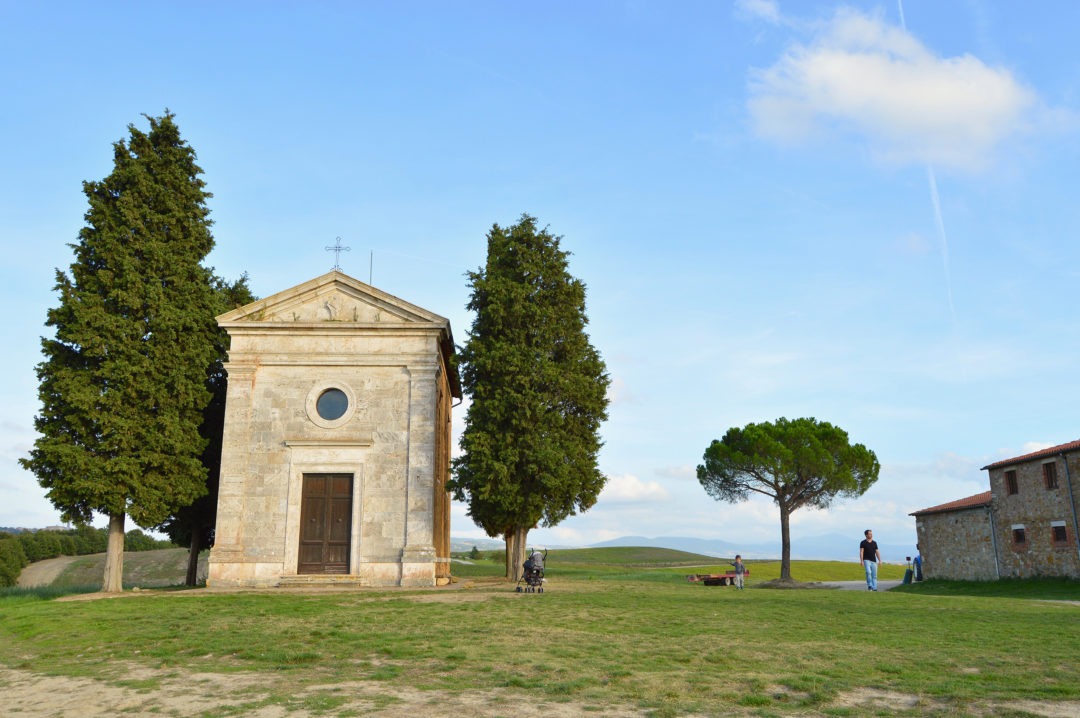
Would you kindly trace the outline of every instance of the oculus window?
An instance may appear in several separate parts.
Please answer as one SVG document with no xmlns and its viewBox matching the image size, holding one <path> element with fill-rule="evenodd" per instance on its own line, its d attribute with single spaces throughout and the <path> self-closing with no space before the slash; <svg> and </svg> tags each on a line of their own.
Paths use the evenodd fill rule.
<svg viewBox="0 0 1080 718">
<path fill-rule="evenodd" d="M 335 421 L 342 418 L 346 413 L 349 407 L 349 398 L 341 389 L 335 388 L 329 388 L 322 392 L 316 401 L 316 412 L 323 419 L 327 421 Z"/>
<path fill-rule="evenodd" d="M 333 429 L 343 426 L 348 423 L 355 413 L 358 405 L 355 393 L 347 383 L 339 381 L 324 381 L 316 384 L 309 390 L 306 402 L 306 412 L 309 419 L 318 426 L 325 429 Z"/>
</svg>

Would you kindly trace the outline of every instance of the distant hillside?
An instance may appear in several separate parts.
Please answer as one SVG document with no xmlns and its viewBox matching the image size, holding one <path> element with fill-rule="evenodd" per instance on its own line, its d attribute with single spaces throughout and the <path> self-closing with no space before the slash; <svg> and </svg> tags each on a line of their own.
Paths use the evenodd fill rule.
<svg viewBox="0 0 1080 718">
<path fill-rule="evenodd" d="M 714 557 L 732 557 L 737 553 L 748 559 L 779 559 L 781 554 L 779 541 L 772 543 L 736 543 L 720 539 L 705 539 L 689 537 L 655 537 L 627 536 L 595 544 L 590 547 L 623 547 L 634 546 L 666 548 Z M 857 561 L 859 543 L 863 537 L 837 534 L 820 535 L 792 541 L 792 560 L 824 560 Z M 915 545 L 878 543 L 883 559 L 889 563 L 904 563 L 906 556 L 914 555 Z"/>
<path fill-rule="evenodd" d="M 709 556 L 677 550 L 657 547 L 626 546 L 628 547 L 612 547 L 573 549 L 551 549 L 548 561 L 560 564 L 577 564 L 649 567 L 672 566 L 690 566 L 715 563 L 715 559 Z"/>
<path fill-rule="evenodd" d="M 455 553 L 471 551 L 474 546 L 481 551 L 503 550 L 505 546 L 504 541 L 483 538 L 479 539 L 454 537 L 451 537 L 450 544 L 450 550 Z"/>
<path fill-rule="evenodd" d="M 781 549 L 779 541 L 758 543 L 741 543 L 720 538 L 714 539 L 665 536 L 659 537 L 625 536 L 610 540 L 578 547 L 548 547 L 554 549 L 583 548 L 634 547 L 669 549 L 712 558 L 733 558 L 737 553 L 748 559 L 780 559 Z M 795 539 L 792 543 L 792 560 L 804 560 L 857 561 L 859 543 L 862 539 L 862 535 L 828 534 Z M 469 552 L 474 545 L 481 551 L 504 550 L 504 543 L 498 540 L 457 538 L 451 537 L 451 552 Z M 914 555 L 915 544 L 888 543 L 878 542 L 884 560 L 889 563 L 905 563 L 905 557 Z"/>
<path fill-rule="evenodd" d="M 187 568 L 188 550 L 183 548 L 174 548 L 124 553 L 124 585 L 146 588 L 180 585 L 184 583 Z M 62 566 L 56 575 L 48 575 L 49 580 L 43 585 L 74 586 L 101 585 L 104 573 L 105 553 L 51 559 L 35 563 L 23 569 L 24 575 L 50 562 L 63 562 Z M 204 581 L 206 574 L 206 553 L 200 557 L 199 576 Z M 20 585 L 26 585 L 25 581 L 20 576 Z M 30 585 L 40 584 L 37 580 Z"/>
</svg>

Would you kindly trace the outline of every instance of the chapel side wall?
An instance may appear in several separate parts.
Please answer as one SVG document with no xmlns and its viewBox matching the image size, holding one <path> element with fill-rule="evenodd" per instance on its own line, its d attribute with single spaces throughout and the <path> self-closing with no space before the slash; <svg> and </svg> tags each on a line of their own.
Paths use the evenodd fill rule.
<svg viewBox="0 0 1080 718">
<path fill-rule="evenodd" d="M 450 473 L 452 429 L 451 405 L 452 399 L 446 370 L 439 372 L 438 395 L 435 410 L 436 421 L 433 488 L 434 498 L 434 543 L 436 555 L 436 580 L 449 580 L 451 574 L 450 565 L 450 512 L 451 498 L 446 486 Z"/>
<path fill-rule="evenodd" d="M 921 555 L 923 574 L 926 579 L 965 580 L 993 580 L 997 578 L 995 566 L 994 549 L 990 526 L 990 520 L 985 507 L 916 516 L 916 529 Z"/>
<path fill-rule="evenodd" d="M 1077 477 L 1080 473 L 1080 455 L 1068 456 L 1067 472 L 1065 460 L 1060 456 L 997 467 L 989 470 L 997 540 L 1000 548 L 1002 577 L 1059 576 L 1080 579 L 1080 557 L 1074 523 L 1075 514 L 1080 508 L 1077 504 Z M 1056 466 L 1057 488 L 1046 488 L 1043 476 L 1043 466 L 1048 462 Z M 1051 525 L 1055 522 L 1064 523 L 1067 541 L 1059 543 L 1053 542 Z M 1005 475 L 1010 470 L 1016 472 L 1017 493 L 1009 495 Z M 1026 540 L 1022 545 L 1015 542 L 1013 528 L 1023 526 Z M 1070 504 L 1068 480 L 1072 479 L 1073 504 Z"/>
</svg>

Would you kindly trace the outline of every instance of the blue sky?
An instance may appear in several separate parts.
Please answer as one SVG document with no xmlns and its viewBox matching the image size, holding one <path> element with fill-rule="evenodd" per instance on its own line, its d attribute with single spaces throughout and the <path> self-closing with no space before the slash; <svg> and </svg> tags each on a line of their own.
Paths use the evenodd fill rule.
<svg viewBox="0 0 1080 718">
<path fill-rule="evenodd" d="M 793 515 L 792 538 L 849 533 L 855 546 L 867 526 L 886 544 L 915 544 L 912 511 L 984 491 L 989 462 L 1078 438 L 1075 301 L 1080 253 L 1077 203 L 1080 4 L 1069 2 L 645 2 L 404 2 L 0 3 L 0 236 L 7 321 L 2 355 L 0 525 L 42 526 L 59 521 L 34 478 L 16 463 L 33 446 L 40 339 L 57 268 L 66 270 L 87 205 L 80 184 L 111 172 L 111 144 L 169 107 L 206 173 L 217 245 L 208 263 L 228 279 L 248 272 L 254 292 L 264 297 L 327 272 L 335 262 L 327 247 L 341 237 L 343 271 L 450 319 L 459 344 L 471 324 L 465 273 L 484 264 L 486 230 L 530 212 L 562 238 L 574 274 L 587 284 L 590 333 L 613 375 L 612 400 L 600 463 L 610 482 L 593 510 L 531 534 L 533 544 L 581 545 L 625 535 L 676 535 L 750 542 L 779 541 L 778 511 L 767 499 L 731 506 L 709 499 L 693 473 L 708 443 L 734 425 L 805 415 L 832 422 L 878 453 L 881 479 L 863 498 Z M 456 505 L 453 535 L 483 536 Z"/>
</svg>

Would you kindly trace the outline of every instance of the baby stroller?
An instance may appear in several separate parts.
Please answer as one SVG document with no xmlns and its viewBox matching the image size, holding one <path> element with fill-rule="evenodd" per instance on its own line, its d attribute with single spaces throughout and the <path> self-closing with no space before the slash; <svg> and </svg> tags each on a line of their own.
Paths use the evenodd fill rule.
<svg viewBox="0 0 1080 718">
<path fill-rule="evenodd" d="M 516 587 L 516 592 L 537 593 L 543 593 L 544 567 L 548 551 L 546 549 L 542 552 L 533 550 L 523 564 L 522 576 Z"/>
</svg>

